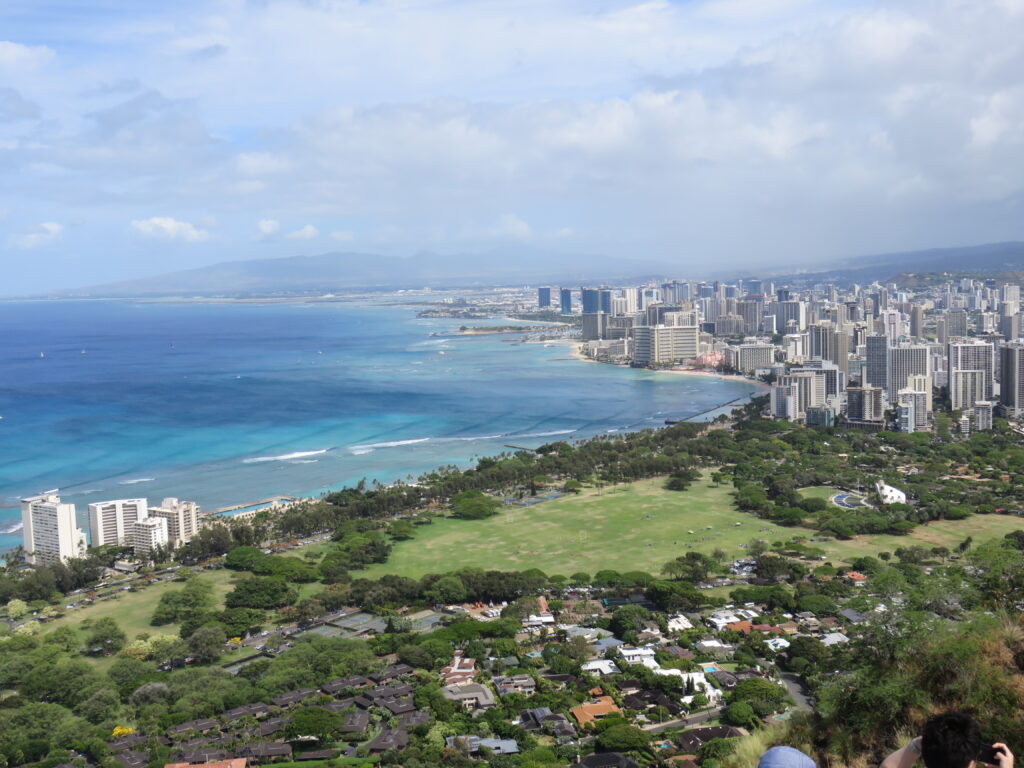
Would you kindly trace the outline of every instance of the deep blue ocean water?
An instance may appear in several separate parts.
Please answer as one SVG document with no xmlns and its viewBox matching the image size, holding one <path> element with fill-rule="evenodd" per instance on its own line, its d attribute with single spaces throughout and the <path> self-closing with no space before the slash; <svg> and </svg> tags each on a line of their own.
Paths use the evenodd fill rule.
<svg viewBox="0 0 1024 768">
<path fill-rule="evenodd" d="M 388 482 L 443 465 L 501 452 L 507 444 L 534 447 L 545 442 L 660 425 L 667 418 L 689 418 L 754 391 L 753 384 L 702 377 L 663 374 L 588 363 L 571 358 L 565 345 L 517 344 L 513 335 L 433 338 L 431 332 L 452 330 L 464 321 L 417 318 L 415 308 L 354 303 L 289 304 L 94 302 L 0 302 L 0 551 L 21 543 L 18 498 L 54 488 L 77 505 L 80 523 L 86 528 L 88 502 L 142 496 L 157 501 L 168 495 L 193 500 L 210 509 L 277 495 L 309 495 L 367 478 Z"/>
</svg>

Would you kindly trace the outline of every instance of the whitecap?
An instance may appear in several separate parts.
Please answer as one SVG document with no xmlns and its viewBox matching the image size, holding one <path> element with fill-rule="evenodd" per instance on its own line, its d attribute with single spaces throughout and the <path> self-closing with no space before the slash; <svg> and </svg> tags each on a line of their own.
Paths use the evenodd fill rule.
<svg viewBox="0 0 1024 768">
<path fill-rule="evenodd" d="M 541 437 L 554 436 L 573 433 L 577 431 L 576 429 L 564 429 L 560 430 L 556 430 L 543 432 L 529 433 L 513 435 L 509 435 L 509 437 Z"/>
<path fill-rule="evenodd" d="M 132 485 L 149 482 L 150 482 L 156 479 L 152 477 L 143 477 L 139 478 L 131 479 L 119 482 L 119 485 Z"/>
<path fill-rule="evenodd" d="M 397 447 L 431 441 L 431 437 L 383 442 L 370 444 L 349 446 L 349 450 L 353 452 L 364 449 L 371 449 Z"/>
<path fill-rule="evenodd" d="M 23 524 L 20 520 L 8 528 L 0 530 L 0 534 L 10 534 L 15 533 L 23 529 Z"/>
<path fill-rule="evenodd" d="M 304 458 L 306 457 L 325 454 L 328 449 L 323 449 L 314 451 L 296 452 L 282 455 L 270 456 L 256 457 L 244 459 L 242 463 L 250 464 L 251 463 L 259 463 L 277 461 L 285 461 Z"/>
</svg>

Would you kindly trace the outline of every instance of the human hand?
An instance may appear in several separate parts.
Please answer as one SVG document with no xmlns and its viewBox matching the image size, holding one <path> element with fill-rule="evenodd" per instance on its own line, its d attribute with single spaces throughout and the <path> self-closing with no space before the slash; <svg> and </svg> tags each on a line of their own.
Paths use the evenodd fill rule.
<svg viewBox="0 0 1024 768">
<path fill-rule="evenodd" d="M 995 752 L 995 764 L 1000 768 L 1013 768 L 1014 764 L 1014 755 L 1005 743 L 995 743 L 992 745 Z"/>
</svg>

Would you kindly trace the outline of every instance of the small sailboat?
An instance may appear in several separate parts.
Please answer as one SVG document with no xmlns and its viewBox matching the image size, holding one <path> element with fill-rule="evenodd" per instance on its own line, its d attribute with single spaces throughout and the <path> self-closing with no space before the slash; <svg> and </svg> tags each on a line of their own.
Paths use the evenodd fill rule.
<svg viewBox="0 0 1024 768">
<path fill-rule="evenodd" d="M 87 353 L 85 349 L 81 349 L 81 354 L 84 355 Z"/>
<path fill-rule="evenodd" d="M 40 352 L 40 358 L 45 358 L 45 354 L 44 352 Z"/>
</svg>

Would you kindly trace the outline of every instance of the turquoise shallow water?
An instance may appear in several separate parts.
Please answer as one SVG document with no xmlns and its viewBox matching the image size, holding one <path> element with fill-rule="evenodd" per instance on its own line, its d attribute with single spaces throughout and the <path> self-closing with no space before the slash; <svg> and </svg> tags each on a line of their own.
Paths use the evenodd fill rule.
<svg viewBox="0 0 1024 768">
<path fill-rule="evenodd" d="M 55 487 L 76 504 L 84 527 L 88 502 L 114 498 L 178 496 L 215 508 L 277 495 L 309 495 L 366 478 L 385 482 L 505 450 L 506 444 L 531 447 L 555 440 L 661 425 L 665 418 L 690 418 L 755 390 L 746 382 L 632 370 L 572 360 L 564 345 L 517 344 L 512 336 L 431 338 L 431 332 L 455 329 L 462 321 L 415 318 L 415 308 L 348 303 L 312 304 L 209 304 L 106 302 L 0 303 L 0 550 L 20 543 L 18 498 Z"/>
</svg>

